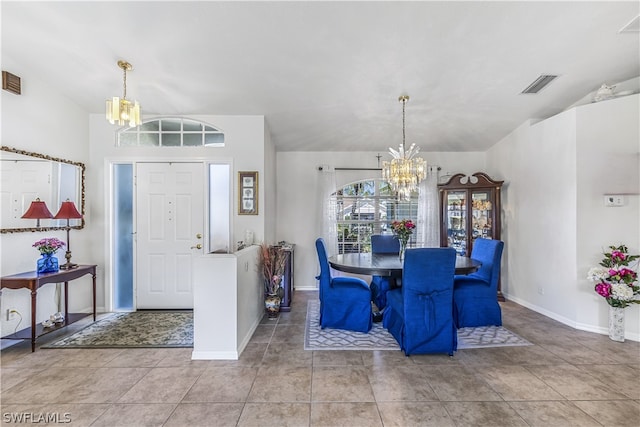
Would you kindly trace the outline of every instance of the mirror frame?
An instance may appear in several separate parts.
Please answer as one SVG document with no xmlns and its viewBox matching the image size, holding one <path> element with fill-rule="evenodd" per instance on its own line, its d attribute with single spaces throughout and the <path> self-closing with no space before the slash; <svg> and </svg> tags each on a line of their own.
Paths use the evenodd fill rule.
<svg viewBox="0 0 640 427">
<path fill-rule="evenodd" d="M 16 154 L 24 155 L 41 159 L 73 165 L 79 167 L 81 172 L 80 211 L 82 217 L 80 221 L 80 225 L 69 226 L 70 229 L 80 229 L 84 228 L 85 224 L 85 164 L 83 163 L 60 158 L 53 157 L 43 154 L 12 148 L 4 145 L 0 147 L 0 151 L 4 151 Z M 0 229 L 1 234 L 9 233 L 28 232 L 43 232 L 57 230 L 66 230 L 68 226 L 43 227 L 7 228 Z"/>
</svg>

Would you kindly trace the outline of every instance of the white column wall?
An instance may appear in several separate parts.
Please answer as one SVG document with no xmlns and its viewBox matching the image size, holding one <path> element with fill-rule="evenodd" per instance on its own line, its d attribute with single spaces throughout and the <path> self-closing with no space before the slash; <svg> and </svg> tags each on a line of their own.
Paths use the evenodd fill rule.
<svg viewBox="0 0 640 427">
<path fill-rule="evenodd" d="M 276 150 L 269 131 L 268 126 L 264 126 L 264 166 L 265 174 L 263 182 L 264 192 L 263 203 L 265 216 L 264 233 L 263 241 L 270 244 L 276 243 L 276 221 L 279 209 L 278 208 L 276 195 L 278 187 L 277 184 L 277 165 Z M 260 243 L 257 239 L 254 243 Z"/>
<path fill-rule="evenodd" d="M 277 223 L 277 239 L 295 243 L 295 264 L 294 281 L 296 289 L 316 289 L 317 285 L 315 277 L 318 273 L 318 263 L 315 248 L 315 240 L 320 234 L 320 206 L 318 198 L 318 166 L 325 164 L 336 167 L 357 168 L 377 168 L 376 152 L 277 152 L 277 158 L 277 204 L 278 208 Z M 471 174 L 485 169 L 485 154 L 480 152 L 422 152 L 422 156 L 429 164 L 441 166 L 440 175 L 459 173 Z M 381 171 L 336 171 L 336 180 L 338 186 L 362 179 L 380 177 Z M 382 153 L 384 160 L 390 156 L 386 153 Z"/>
</svg>

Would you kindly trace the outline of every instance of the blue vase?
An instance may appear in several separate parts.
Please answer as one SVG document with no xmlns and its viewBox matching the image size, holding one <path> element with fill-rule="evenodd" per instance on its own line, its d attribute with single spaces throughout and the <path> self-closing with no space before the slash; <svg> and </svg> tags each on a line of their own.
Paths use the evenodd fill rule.
<svg viewBox="0 0 640 427">
<path fill-rule="evenodd" d="M 37 261 L 37 273 L 39 274 L 57 272 L 59 271 L 59 265 L 58 258 L 52 254 L 42 254 L 41 257 Z"/>
</svg>

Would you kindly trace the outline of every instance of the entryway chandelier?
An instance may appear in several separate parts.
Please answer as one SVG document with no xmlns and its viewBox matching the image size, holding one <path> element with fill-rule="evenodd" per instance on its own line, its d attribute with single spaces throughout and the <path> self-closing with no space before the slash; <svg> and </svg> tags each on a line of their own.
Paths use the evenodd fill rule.
<svg viewBox="0 0 640 427">
<path fill-rule="evenodd" d="M 138 102 L 132 103 L 126 99 L 127 92 L 126 83 L 127 71 L 131 71 L 133 68 L 131 64 L 120 59 L 116 64 L 124 71 L 123 84 L 123 95 L 122 99 L 115 97 L 106 101 L 106 119 L 112 124 L 118 123 L 122 127 L 127 121 L 130 127 L 141 125 L 141 119 L 140 106 Z"/>
<path fill-rule="evenodd" d="M 399 100 L 402 104 L 402 142 L 397 151 L 392 148 L 388 149 L 393 158 L 390 162 L 386 161 L 382 161 L 382 174 L 384 179 L 388 181 L 391 186 L 392 190 L 398 194 L 398 198 L 409 200 L 412 192 L 418 191 L 418 184 L 426 177 L 427 165 L 425 160 L 416 156 L 420 149 L 413 143 L 407 151 L 405 147 L 405 107 L 406 103 L 409 99 L 409 95 L 400 95 Z"/>
</svg>

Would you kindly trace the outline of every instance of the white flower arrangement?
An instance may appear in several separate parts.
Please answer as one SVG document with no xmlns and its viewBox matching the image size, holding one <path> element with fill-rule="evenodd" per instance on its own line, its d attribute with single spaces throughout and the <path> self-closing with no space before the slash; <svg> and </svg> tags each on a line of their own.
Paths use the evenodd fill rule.
<svg viewBox="0 0 640 427">
<path fill-rule="evenodd" d="M 587 279 L 596 283 L 594 289 L 600 296 L 604 297 L 610 306 L 623 308 L 635 303 L 640 304 L 640 287 L 637 282 L 638 278 L 637 272 L 633 270 L 631 266 L 640 256 L 636 255 L 629 255 L 627 247 L 624 245 L 617 246 L 609 246 L 610 252 L 603 253 L 605 257 L 599 265 L 590 269 L 587 275 Z"/>
</svg>

